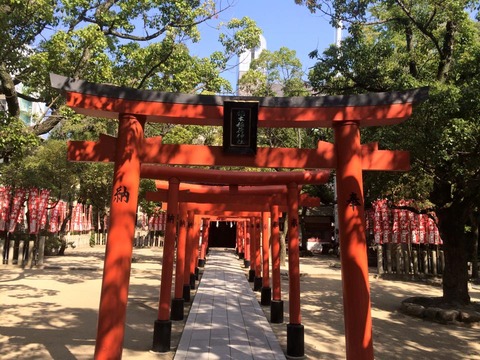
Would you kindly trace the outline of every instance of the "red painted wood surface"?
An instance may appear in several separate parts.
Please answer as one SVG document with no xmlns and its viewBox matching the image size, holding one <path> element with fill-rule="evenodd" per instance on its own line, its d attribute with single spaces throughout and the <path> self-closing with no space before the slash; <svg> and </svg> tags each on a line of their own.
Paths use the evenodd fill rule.
<svg viewBox="0 0 480 360">
<path fill-rule="evenodd" d="M 168 205 L 167 218 L 164 241 L 162 268 L 160 291 L 160 297 L 158 315 L 158 320 L 164 321 L 168 321 L 170 318 L 171 292 L 172 288 L 174 256 L 175 248 L 175 242 L 177 231 L 176 223 L 178 216 L 178 193 L 179 181 L 175 177 L 170 180 L 170 188 L 168 200 Z"/>
<path fill-rule="evenodd" d="M 188 218 L 187 207 L 185 203 L 179 203 L 179 213 L 177 244 L 177 255 L 175 265 L 175 289 L 174 291 L 176 300 L 183 298 L 184 272 L 186 259 L 187 243 L 187 226 Z"/>
<path fill-rule="evenodd" d="M 367 254 L 364 221 L 363 184 L 361 164 L 360 133 L 358 122 L 338 124 L 335 128 L 335 141 L 337 145 L 337 197 L 341 260 L 346 344 L 346 359 L 373 360 L 372 326 Z"/>
<path fill-rule="evenodd" d="M 288 214 L 288 244 L 289 288 L 289 324 L 301 324 L 300 299 L 300 276 L 299 243 L 299 230 L 298 207 L 298 191 L 297 184 L 291 182 L 288 186 L 288 205 L 289 209 Z"/>
<path fill-rule="evenodd" d="M 223 126 L 223 106 L 192 104 L 183 104 L 129 100 L 103 96 L 73 92 L 67 92 L 66 97 L 68 106 L 78 113 L 94 117 L 117 118 L 118 113 L 128 113 L 145 115 L 150 122 L 218 126 Z M 260 107 L 258 115 L 258 127 L 278 128 L 283 127 L 309 128 L 320 127 L 331 127 L 333 122 L 337 122 L 353 120 L 361 121 L 361 126 L 381 126 L 397 124 L 412 114 L 412 103 L 395 103 L 393 104 L 379 105 L 324 107 L 307 108 L 301 107 Z"/>
<path fill-rule="evenodd" d="M 139 151 L 143 136 L 143 130 L 145 119 L 130 115 L 122 115 L 119 119 L 119 134 L 116 140 L 116 147 L 124 150 L 129 156 L 122 152 L 116 153 L 113 186 L 110 211 L 110 223 L 108 229 L 108 241 L 106 247 L 101 292 L 95 352 L 95 359 L 121 359 L 125 324 L 132 254 L 132 246 L 135 233 L 135 222 L 140 174 L 140 166 Z"/>
<path fill-rule="evenodd" d="M 279 211 L 277 205 L 273 205 L 271 208 L 271 221 L 272 243 L 272 288 L 272 300 L 281 300 L 281 288 L 280 265 L 280 240 L 279 217 Z"/>
<path fill-rule="evenodd" d="M 266 288 L 270 288 L 270 276 L 269 265 L 270 257 L 269 259 L 270 243 L 270 228 L 269 224 L 270 220 L 270 213 L 265 211 L 262 215 L 262 219 L 261 223 L 262 229 L 262 287 Z"/>
<path fill-rule="evenodd" d="M 193 210 L 187 210 L 187 241 L 186 248 L 185 261 L 183 283 L 185 285 L 190 285 L 190 275 L 194 274 L 195 266 L 194 264 L 192 270 L 192 263 L 195 256 L 194 248 L 195 242 L 195 215 Z M 198 238 L 197 240 L 197 246 L 198 244 Z"/>
</svg>

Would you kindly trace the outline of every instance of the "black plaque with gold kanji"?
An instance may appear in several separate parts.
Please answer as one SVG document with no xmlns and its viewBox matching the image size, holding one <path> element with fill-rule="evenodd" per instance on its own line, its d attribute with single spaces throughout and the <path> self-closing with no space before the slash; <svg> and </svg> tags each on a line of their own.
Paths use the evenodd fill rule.
<svg viewBox="0 0 480 360">
<path fill-rule="evenodd" d="M 225 153 L 245 155 L 255 155 L 257 147 L 257 132 L 258 112 L 259 104 L 255 101 L 225 101 L 224 104 L 223 141 L 223 149 Z"/>
</svg>

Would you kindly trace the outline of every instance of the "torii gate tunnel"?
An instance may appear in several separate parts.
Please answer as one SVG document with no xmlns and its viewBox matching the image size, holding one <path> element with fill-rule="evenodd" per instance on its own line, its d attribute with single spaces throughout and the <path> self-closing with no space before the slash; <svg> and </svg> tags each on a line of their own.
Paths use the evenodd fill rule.
<svg viewBox="0 0 480 360">
<path fill-rule="evenodd" d="M 396 92 L 363 94 L 359 95 L 279 98 L 230 97 L 165 93 L 98 84 L 51 74 L 52 87 L 65 92 L 67 105 L 79 113 L 95 117 L 118 118 L 119 124 L 117 140 L 103 135 L 98 142 L 70 142 L 68 157 L 74 161 L 115 161 L 110 222 L 104 268 L 95 353 L 95 359 L 121 359 L 127 299 L 138 192 L 142 164 L 262 167 L 266 168 L 335 169 L 336 173 L 346 347 L 346 359 L 374 359 L 365 232 L 362 170 L 409 171 L 409 153 L 401 151 L 379 150 L 377 144 L 360 145 L 360 126 L 383 126 L 397 124 L 411 116 L 414 104 L 425 100 L 429 94 L 427 88 Z M 220 146 L 183 145 L 163 145 L 160 138 L 144 138 L 144 126 L 147 121 L 180 124 L 211 125 L 221 126 L 223 122 L 223 104 L 228 101 L 258 102 L 258 127 L 334 128 L 335 144 L 320 141 L 315 149 L 257 148 L 255 153 L 248 156 L 226 154 Z M 169 206 L 178 202 L 179 181 L 173 174 L 170 182 L 177 191 L 169 192 Z M 290 213 L 298 207 L 298 201 L 289 201 Z M 286 184 L 292 191 L 297 189 L 297 183 Z M 301 324 L 288 324 L 297 327 Z"/>
</svg>

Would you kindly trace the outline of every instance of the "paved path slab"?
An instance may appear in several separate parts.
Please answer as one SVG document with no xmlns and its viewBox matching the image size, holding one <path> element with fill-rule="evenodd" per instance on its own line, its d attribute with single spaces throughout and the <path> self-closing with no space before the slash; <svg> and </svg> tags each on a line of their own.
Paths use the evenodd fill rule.
<svg viewBox="0 0 480 360">
<path fill-rule="evenodd" d="M 200 284 L 198 288 L 175 356 L 174 360 L 199 359 L 229 359 L 242 360 L 285 359 L 283 352 L 247 280 L 244 272 L 239 265 L 232 250 L 211 249 Z"/>
</svg>

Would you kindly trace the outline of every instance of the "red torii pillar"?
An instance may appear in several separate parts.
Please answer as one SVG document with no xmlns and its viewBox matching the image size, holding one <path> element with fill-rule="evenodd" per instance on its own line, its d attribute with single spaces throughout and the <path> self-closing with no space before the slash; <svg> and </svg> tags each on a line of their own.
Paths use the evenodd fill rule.
<svg viewBox="0 0 480 360">
<path fill-rule="evenodd" d="M 244 257 L 244 266 L 245 268 L 249 268 L 251 264 L 251 248 L 250 244 L 251 240 L 251 233 L 249 223 L 247 219 L 244 223 L 244 235 L 245 233 L 244 242 L 244 252 L 245 250 Z"/>
<path fill-rule="evenodd" d="M 183 203 L 179 203 L 179 210 L 178 234 L 177 239 L 177 252 L 175 276 L 175 296 L 172 300 L 171 316 L 171 320 L 183 320 L 184 316 L 184 304 L 185 300 L 183 297 L 184 273 L 186 258 L 187 230 L 187 204 Z"/>
<path fill-rule="evenodd" d="M 136 215 L 140 174 L 140 147 L 143 142 L 145 117 L 126 114 L 120 114 L 119 119 L 119 127 L 116 148 L 125 150 L 115 152 L 115 162 L 113 186 L 110 213 L 110 224 L 108 228 L 108 239 L 106 247 L 102 285 L 101 289 L 99 313 L 95 349 L 95 359 L 120 359 L 122 355 L 129 282 L 130 276 L 132 251 L 135 228 L 134 220 Z"/>
<path fill-rule="evenodd" d="M 281 288 L 280 265 L 280 239 L 279 216 L 279 212 L 278 205 L 273 205 L 271 208 L 271 234 L 272 268 L 273 298 L 271 302 L 271 317 L 270 321 L 273 323 L 283 323 L 284 319 L 283 302 L 281 299 Z"/>
<path fill-rule="evenodd" d="M 167 207 L 167 217 L 164 244 L 162 268 L 158 317 L 154 324 L 154 330 L 152 351 L 157 352 L 166 352 L 170 350 L 172 324 L 170 318 L 170 309 L 173 269 L 176 232 L 177 226 L 176 221 L 178 213 L 179 180 L 172 177 L 169 181 L 169 187 Z"/>
<path fill-rule="evenodd" d="M 194 271 L 195 267 L 191 265 L 194 264 L 194 259 L 195 255 L 194 251 L 195 233 L 195 215 L 193 210 L 188 210 L 187 221 L 187 241 L 184 274 L 183 297 L 185 302 L 191 302 L 190 291 L 191 289 L 195 289 L 195 273 Z M 197 243 L 198 246 L 198 240 Z"/>
<path fill-rule="evenodd" d="M 190 270 L 195 274 L 195 280 L 198 280 L 199 270 L 198 265 L 200 249 L 199 250 L 200 242 L 200 231 L 202 219 L 199 216 L 195 215 L 194 226 L 194 239 L 193 249 L 192 251 L 193 257 Z M 195 289 L 195 283 L 194 281 L 192 285 L 192 279 L 191 282 L 191 289 Z"/>
<path fill-rule="evenodd" d="M 354 121 L 335 124 L 334 128 L 337 163 L 336 181 L 337 185 L 337 198 L 340 244 L 345 328 L 347 359 L 374 359 L 373 349 L 371 308 L 366 241 L 364 219 L 363 185 L 362 172 L 362 162 L 359 123 Z"/>
<path fill-rule="evenodd" d="M 287 325 L 287 355 L 293 357 L 304 357 L 304 327 L 301 323 L 300 300 L 300 271 L 299 248 L 299 233 L 298 228 L 299 224 L 298 215 L 298 186 L 293 182 L 288 185 L 288 203 L 289 207 L 288 216 L 288 249 L 289 287 L 289 322 Z"/>
<path fill-rule="evenodd" d="M 271 303 L 271 292 L 269 270 L 269 261 L 270 241 L 270 237 L 269 224 L 270 216 L 268 212 L 263 212 L 262 215 L 262 260 L 263 270 L 261 294 L 261 305 L 265 306 L 269 306 Z"/>
<path fill-rule="evenodd" d="M 256 217 L 255 220 L 255 272 L 254 287 L 254 291 L 261 291 L 262 285 L 262 281 L 261 246 L 261 217 Z"/>
<path fill-rule="evenodd" d="M 206 257 L 208 242 L 209 222 L 209 220 L 203 218 L 202 223 L 202 238 L 200 250 L 200 255 L 198 261 L 198 267 L 204 267 L 206 262 Z"/>
<path fill-rule="evenodd" d="M 236 252 L 239 259 L 243 259 L 244 255 L 243 246 L 243 235 L 241 221 L 237 221 L 236 224 Z"/>
<path fill-rule="evenodd" d="M 256 275 L 256 271 L 255 273 L 256 267 L 256 234 L 255 227 L 256 221 L 255 217 L 251 217 L 250 220 L 249 230 L 250 238 L 250 267 L 248 281 L 254 283 Z"/>
</svg>

